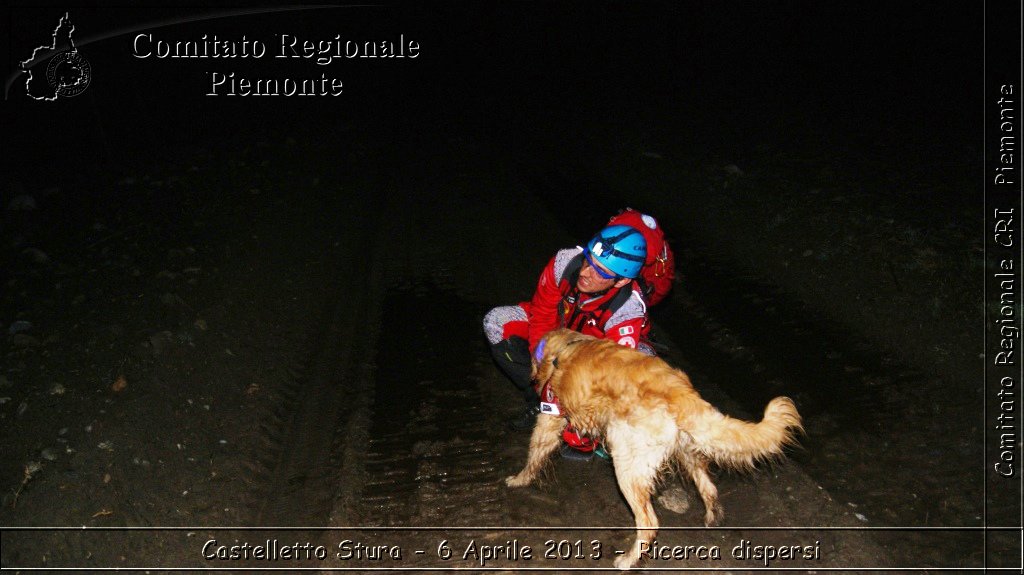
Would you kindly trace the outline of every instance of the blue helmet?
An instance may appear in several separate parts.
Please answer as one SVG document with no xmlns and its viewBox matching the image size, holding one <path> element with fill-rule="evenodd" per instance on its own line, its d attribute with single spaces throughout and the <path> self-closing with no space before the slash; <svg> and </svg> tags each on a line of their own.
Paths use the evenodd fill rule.
<svg viewBox="0 0 1024 575">
<path fill-rule="evenodd" d="M 634 228 L 623 225 L 612 225 L 603 229 L 591 239 L 587 246 L 586 252 L 590 259 L 600 264 L 618 276 L 633 279 L 638 276 L 646 257 L 646 241 L 642 234 Z"/>
</svg>

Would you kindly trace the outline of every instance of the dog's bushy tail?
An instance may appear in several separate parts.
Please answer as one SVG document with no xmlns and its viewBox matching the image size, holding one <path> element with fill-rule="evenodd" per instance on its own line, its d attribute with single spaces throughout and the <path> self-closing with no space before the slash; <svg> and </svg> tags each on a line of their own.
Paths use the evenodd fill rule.
<svg viewBox="0 0 1024 575">
<path fill-rule="evenodd" d="M 758 423 L 747 422 L 724 415 L 713 408 L 706 410 L 698 419 L 690 434 L 700 450 L 719 465 L 739 469 L 751 468 L 758 461 L 779 456 L 785 446 L 795 442 L 796 434 L 803 430 L 801 418 L 792 400 L 787 397 L 775 397 L 766 407 L 762 421 Z"/>
</svg>

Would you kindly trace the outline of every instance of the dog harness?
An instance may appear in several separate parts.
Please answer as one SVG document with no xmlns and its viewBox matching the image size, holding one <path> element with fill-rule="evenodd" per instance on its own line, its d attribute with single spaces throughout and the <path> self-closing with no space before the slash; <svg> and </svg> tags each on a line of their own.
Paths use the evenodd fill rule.
<svg viewBox="0 0 1024 575">
<path fill-rule="evenodd" d="M 558 398 L 550 387 L 550 382 L 546 382 L 543 387 L 540 394 L 541 401 L 540 404 L 540 412 L 544 414 L 556 416 L 562 415 Z"/>
<path fill-rule="evenodd" d="M 556 416 L 561 415 L 561 411 L 558 399 L 550 387 L 550 378 L 544 384 L 540 393 L 540 413 Z M 539 363 L 543 360 L 543 355 L 547 340 L 542 339 L 535 350 L 534 355 L 535 361 Z M 557 369 L 557 357 L 553 359 L 553 364 Z"/>
<path fill-rule="evenodd" d="M 579 434 L 569 422 L 562 432 L 563 441 L 571 447 L 582 452 L 591 452 L 598 446 L 599 441 Z M 540 394 L 540 413 L 555 416 L 563 416 L 558 398 L 551 388 L 550 377 L 543 385 Z M 546 340 L 542 340 L 535 350 L 534 357 L 538 362 L 542 361 Z M 552 361 L 553 367 L 558 368 L 558 358 L 554 357 Z M 579 342 L 578 340 L 566 345 L 572 345 Z M 569 416 L 565 416 L 567 423 Z"/>
<path fill-rule="evenodd" d="M 594 450 L 598 444 L 597 440 L 579 434 L 574 428 L 571 423 L 569 423 L 563 430 L 562 435 L 563 441 L 576 450 L 584 452 L 589 452 Z M 541 413 L 554 416 L 559 416 L 563 415 L 561 411 L 559 401 L 550 386 L 550 382 L 546 382 L 544 385 L 540 395 L 541 399 L 540 408 Z M 568 423 L 567 415 L 566 419 Z"/>
</svg>

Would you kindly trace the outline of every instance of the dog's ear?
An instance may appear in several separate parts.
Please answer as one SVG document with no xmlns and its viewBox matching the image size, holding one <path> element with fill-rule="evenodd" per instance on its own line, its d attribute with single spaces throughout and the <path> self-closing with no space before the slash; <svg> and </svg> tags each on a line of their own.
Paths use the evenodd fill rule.
<svg viewBox="0 0 1024 575">
<path fill-rule="evenodd" d="M 573 333 L 565 329 L 557 329 L 549 332 L 541 339 L 534 351 L 532 364 L 531 375 L 534 380 L 539 382 L 543 382 L 550 378 L 554 367 L 552 358 L 556 357 L 560 350 L 564 348 L 564 337 L 566 333 Z"/>
</svg>

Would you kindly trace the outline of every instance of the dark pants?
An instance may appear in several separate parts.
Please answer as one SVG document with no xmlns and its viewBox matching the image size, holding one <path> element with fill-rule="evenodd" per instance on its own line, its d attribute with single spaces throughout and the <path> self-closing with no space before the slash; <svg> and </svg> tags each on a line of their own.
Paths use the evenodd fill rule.
<svg viewBox="0 0 1024 575">
<path fill-rule="evenodd" d="M 533 386 L 531 378 L 531 360 L 528 342 L 524 339 L 516 336 L 512 336 L 495 344 L 491 345 L 492 356 L 500 369 L 514 384 L 523 395 L 525 401 L 530 405 L 538 405 L 539 397 Z"/>
</svg>

